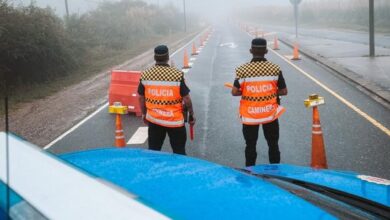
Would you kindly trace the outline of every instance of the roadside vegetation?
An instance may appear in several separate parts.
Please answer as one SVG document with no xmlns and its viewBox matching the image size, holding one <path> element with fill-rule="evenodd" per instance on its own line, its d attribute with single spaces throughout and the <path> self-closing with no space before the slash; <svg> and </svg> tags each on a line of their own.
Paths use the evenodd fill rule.
<svg viewBox="0 0 390 220">
<path fill-rule="evenodd" d="M 28 101 L 46 96 L 67 86 L 80 81 L 114 65 L 122 63 L 152 47 L 156 43 L 162 41 L 166 42 L 173 39 L 183 37 L 183 24 L 180 12 L 170 4 L 160 8 L 141 1 L 125 0 L 109 3 L 110 2 L 101 3 L 96 10 L 83 14 L 73 14 L 67 18 L 59 18 L 52 9 L 48 8 L 43 9 L 32 5 L 25 7 L 13 5 L 11 0 L 0 0 L 0 60 L 1 86 L 3 86 L 6 76 L 9 84 L 13 102 Z"/>
<path fill-rule="evenodd" d="M 300 13 L 299 21 L 302 26 L 325 28 L 337 28 L 361 31 L 368 31 L 368 24 L 369 20 L 368 13 L 368 0 L 303 0 L 299 7 Z M 249 9 L 240 10 L 237 15 L 241 19 L 262 24 L 287 25 L 293 25 L 294 19 L 293 8 L 291 4 L 283 6 L 273 6 L 257 7 Z M 390 33 L 390 0 L 375 0 L 375 23 L 377 32 Z"/>
</svg>

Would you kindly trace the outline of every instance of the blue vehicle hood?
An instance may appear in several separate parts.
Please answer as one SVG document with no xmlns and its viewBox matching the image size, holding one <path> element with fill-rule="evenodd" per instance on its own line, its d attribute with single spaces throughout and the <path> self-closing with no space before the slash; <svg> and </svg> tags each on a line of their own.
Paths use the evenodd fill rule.
<svg viewBox="0 0 390 220">
<path fill-rule="evenodd" d="M 377 179 L 376 178 L 360 175 L 356 173 L 322 169 L 315 169 L 308 167 L 296 166 L 281 164 L 276 165 L 259 165 L 245 169 L 256 174 L 262 174 L 280 177 L 284 177 L 295 180 L 298 180 L 323 186 L 338 190 L 379 203 L 386 206 L 390 207 L 390 188 L 389 181 Z"/>
<path fill-rule="evenodd" d="M 201 160 L 183 156 L 160 152 L 154 152 L 138 149 L 114 149 L 110 148 L 62 155 L 63 159 L 97 177 L 108 181 L 136 195 L 138 200 L 168 216 L 177 219 L 303 219 L 335 219 L 332 215 L 296 196 L 266 181 L 226 167 Z"/>
</svg>

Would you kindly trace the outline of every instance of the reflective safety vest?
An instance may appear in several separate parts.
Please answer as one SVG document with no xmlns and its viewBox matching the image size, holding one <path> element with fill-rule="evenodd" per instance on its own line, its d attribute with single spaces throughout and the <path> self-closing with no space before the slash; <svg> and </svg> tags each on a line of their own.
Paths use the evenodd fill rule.
<svg viewBox="0 0 390 220">
<path fill-rule="evenodd" d="M 147 111 L 146 118 L 149 122 L 166 127 L 180 127 L 184 126 L 184 121 L 182 99 L 180 92 L 180 84 L 183 79 L 183 73 L 175 68 L 167 66 L 155 66 L 143 72 L 141 76 L 141 82 L 145 88 L 145 99 Z"/>
<path fill-rule="evenodd" d="M 242 95 L 240 103 L 240 116 L 243 124 L 250 125 L 256 125 L 269 123 L 277 119 L 284 113 L 285 109 L 277 103 L 278 93 L 278 89 L 277 84 L 280 72 L 279 66 L 266 61 L 259 62 L 253 62 L 242 65 L 236 69 L 236 79 L 238 79 L 241 87 Z"/>
</svg>

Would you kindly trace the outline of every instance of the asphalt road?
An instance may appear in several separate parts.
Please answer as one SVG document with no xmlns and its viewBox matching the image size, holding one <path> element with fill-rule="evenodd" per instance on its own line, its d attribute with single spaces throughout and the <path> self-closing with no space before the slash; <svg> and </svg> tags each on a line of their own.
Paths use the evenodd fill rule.
<svg viewBox="0 0 390 220">
<path fill-rule="evenodd" d="M 287 111 L 280 119 L 281 134 L 280 145 L 282 156 L 282 163 L 286 163 L 306 166 L 310 164 L 311 140 L 311 129 L 312 111 L 303 107 L 303 100 L 313 93 L 317 93 L 325 97 L 326 105 L 320 107 L 321 121 L 323 128 L 329 169 L 348 170 L 390 179 L 390 136 L 314 82 L 272 51 L 266 57 L 281 66 L 289 91 L 289 95 L 282 99 L 282 105 L 286 107 Z M 226 82 L 233 82 L 235 67 L 250 60 L 249 48 L 251 37 L 232 25 L 216 26 L 206 46 L 197 57 L 192 68 L 186 75 L 186 80 L 191 90 L 191 95 L 194 103 L 197 122 L 195 132 L 195 142 L 188 141 L 187 150 L 189 156 L 196 157 L 234 167 L 244 167 L 244 145 L 238 113 L 239 98 L 230 96 L 230 90 L 222 86 Z M 301 61 L 294 61 L 296 65 L 377 121 L 386 128 L 390 128 L 390 111 L 360 91 L 352 85 L 340 79 L 336 75 L 304 56 Z M 114 139 L 114 116 L 108 114 L 105 108 L 47 150 L 59 154 L 102 147 L 112 146 Z M 140 119 L 131 114 L 122 118 L 126 137 L 129 140 L 138 128 L 144 126 Z M 261 132 L 258 144 L 258 164 L 268 163 L 267 146 Z M 281 44 L 281 49 L 277 53 L 283 55 L 292 54 L 291 48 Z M 183 54 L 181 50 L 173 58 L 177 66 L 181 66 Z M 172 152 L 167 141 L 166 141 L 162 150 Z M 146 148 L 148 143 L 127 146 Z"/>
<path fill-rule="evenodd" d="M 356 43 L 368 45 L 369 43 L 369 36 L 368 32 L 358 31 L 342 30 L 338 29 L 336 30 L 322 29 L 320 28 L 316 29 L 303 27 L 299 27 L 299 35 L 302 36 L 320 38 L 332 40 L 344 41 L 347 42 Z M 378 47 L 390 48 L 390 33 L 385 34 L 383 33 L 375 33 L 375 45 Z M 266 30 L 271 30 L 286 33 L 290 35 L 295 35 L 295 27 L 279 26 L 272 25 L 272 26 L 266 25 L 262 27 Z"/>
</svg>

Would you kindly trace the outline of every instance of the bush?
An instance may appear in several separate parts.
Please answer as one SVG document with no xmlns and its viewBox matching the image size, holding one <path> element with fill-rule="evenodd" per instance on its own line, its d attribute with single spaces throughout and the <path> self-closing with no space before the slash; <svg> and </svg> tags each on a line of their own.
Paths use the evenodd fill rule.
<svg viewBox="0 0 390 220">
<path fill-rule="evenodd" d="M 65 73 L 76 66 L 69 49 L 69 42 L 66 37 L 66 33 L 61 20 L 49 9 L 43 9 L 32 6 L 21 8 L 15 8 L 8 5 L 4 0 L 0 0 L 0 60 L 0 64 L 2 71 L 6 71 L 10 80 L 14 83 L 27 81 L 32 82 L 37 82 L 51 78 Z"/>
<path fill-rule="evenodd" d="M 172 5 L 164 8 L 159 8 L 140 1 L 124 0 L 117 2 L 103 2 L 96 10 L 83 14 L 74 14 L 63 20 L 55 15 L 52 9 L 48 8 L 44 9 L 31 5 L 27 7 L 15 7 L 4 0 L 0 0 L 0 72 L 6 72 L 10 82 L 19 86 L 31 83 L 37 83 L 54 79 L 64 75 L 77 73 L 91 63 L 94 58 L 102 58 L 106 51 L 125 51 L 151 39 L 181 30 L 182 19 L 177 19 L 180 15 Z"/>
</svg>

